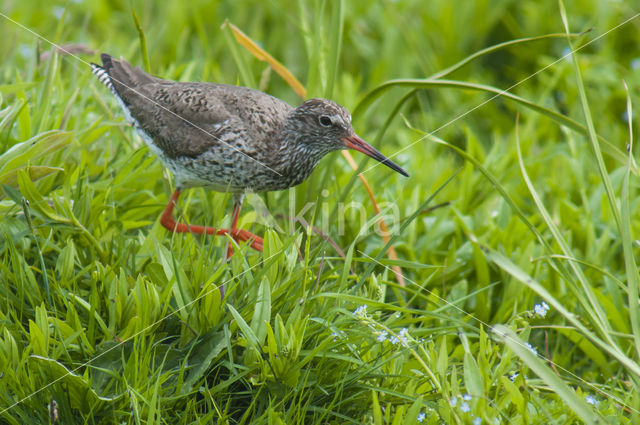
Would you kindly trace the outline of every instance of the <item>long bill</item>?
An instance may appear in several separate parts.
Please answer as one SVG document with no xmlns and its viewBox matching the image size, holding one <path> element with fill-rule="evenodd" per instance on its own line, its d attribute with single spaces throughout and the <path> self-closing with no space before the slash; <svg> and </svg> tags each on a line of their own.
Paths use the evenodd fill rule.
<svg viewBox="0 0 640 425">
<path fill-rule="evenodd" d="M 378 161 L 406 177 L 409 177 L 408 173 L 403 170 L 402 168 L 386 157 L 369 144 L 355 134 L 354 134 L 341 140 L 345 141 L 344 142 L 347 148 L 353 149 L 361 152 Z"/>
</svg>

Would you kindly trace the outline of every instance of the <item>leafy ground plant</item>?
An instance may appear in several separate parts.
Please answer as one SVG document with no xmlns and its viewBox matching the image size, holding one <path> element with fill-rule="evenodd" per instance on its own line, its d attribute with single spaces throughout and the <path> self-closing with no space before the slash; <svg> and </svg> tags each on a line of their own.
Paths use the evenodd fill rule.
<svg viewBox="0 0 640 425">
<path fill-rule="evenodd" d="M 162 2 L 74 1 L 62 4 L 23 0 L 2 6 L 0 84 L 0 423 L 263 424 L 442 424 L 637 423 L 640 419 L 640 330 L 637 262 L 639 215 L 634 108 L 640 87 L 639 12 L 625 2 L 584 1 L 578 5 L 552 1 L 394 2 L 252 2 L 250 7 L 227 1 Z M 406 181 L 360 156 L 329 155 L 307 181 L 290 191 L 250 196 L 239 225 L 266 236 L 261 254 L 240 245 L 225 262 L 228 240 L 166 232 L 157 220 L 172 191 L 172 180 L 121 117 L 117 107 L 87 66 L 102 50 L 123 57 L 167 79 L 213 81 L 250 86 L 297 104 L 301 97 L 328 96 L 351 109 L 356 130 L 412 174 Z M 192 188 L 178 206 L 181 220 L 223 226 L 230 220 L 229 195 Z"/>
</svg>

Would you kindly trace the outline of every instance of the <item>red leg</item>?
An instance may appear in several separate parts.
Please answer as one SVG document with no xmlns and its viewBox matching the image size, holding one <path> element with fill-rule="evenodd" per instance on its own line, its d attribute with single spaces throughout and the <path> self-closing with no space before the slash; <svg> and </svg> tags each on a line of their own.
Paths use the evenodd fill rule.
<svg viewBox="0 0 640 425">
<path fill-rule="evenodd" d="M 167 206 L 161 216 L 160 223 L 168 230 L 173 232 L 214 235 L 221 235 L 230 234 L 236 241 L 251 242 L 250 246 L 257 251 L 262 251 L 263 239 L 245 230 L 236 228 L 240 210 L 240 204 L 234 205 L 231 231 L 228 229 L 218 229 L 211 227 L 196 225 L 188 225 L 176 222 L 173 218 L 172 213 L 181 192 L 179 190 L 175 190 L 171 197 Z"/>
<path fill-rule="evenodd" d="M 237 224 L 239 217 L 242 202 L 242 198 L 238 199 L 234 197 L 234 201 L 235 199 L 232 215 L 231 225 L 230 229 L 230 233 L 236 241 L 235 233 L 237 232 Z M 230 243 L 227 250 L 227 260 L 232 256 L 233 252 L 232 244 Z"/>
</svg>

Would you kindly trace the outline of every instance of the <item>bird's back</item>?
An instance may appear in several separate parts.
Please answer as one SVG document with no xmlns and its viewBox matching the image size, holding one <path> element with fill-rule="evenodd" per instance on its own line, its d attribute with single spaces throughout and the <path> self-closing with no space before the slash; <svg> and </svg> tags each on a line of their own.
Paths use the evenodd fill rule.
<svg viewBox="0 0 640 425">
<path fill-rule="evenodd" d="M 98 78 L 113 91 L 128 117 L 150 147 L 174 173 L 179 184 L 182 179 L 184 186 L 208 185 L 223 191 L 224 184 L 228 190 L 236 191 L 251 187 L 257 176 L 278 174 L 276 170 L 280 165 L 279 153 L 282 127 L 292 107 L 286 103 L 265 93 L 243 87 L 212 83 L 191 82 L 187 83 L 164 80 L 148 75 L 138 67 L 134 68 L 126 61 L 113 59 L 110 55 L 102 54 L 103 67 L 94 64 L 93 69 Z"/>
</svg>

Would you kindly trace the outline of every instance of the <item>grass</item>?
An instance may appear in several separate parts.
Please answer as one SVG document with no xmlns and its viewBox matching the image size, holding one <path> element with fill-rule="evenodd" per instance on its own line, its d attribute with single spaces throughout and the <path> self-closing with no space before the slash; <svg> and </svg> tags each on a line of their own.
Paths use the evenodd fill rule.
<svg viewBox="0 0 640 425">
<path fill-rule="evenodd" d="M 23 0 L 2 8 L 0 96 L 0 423 L 260 424 L 329 423 L 415 424 L 637 423 L 640 419 L 640 337 L 637 257 L 640 222 L 635 106 L 640 87 L 638 18 L 627 2 L 584 1 L 578 6 L 550 1 L 453 2 L 408 0 L 401 2 L 253 2 L 240 8 L 235 2 L 71 2 L 60 4 Z M 408 180 L 354 153 L 357 172 L 337 153 L 325 158 L 307 181 L 290 191 L 249 196 L 239 224 L 265 236 L 264 253 L 240 245 L 226 263 L 226 239 L 167 233 L 157 220 L 173 189 L 172 178 L 124 122 L 115 102 L 86 66 L 102 51 L 121 56 L 163 78 L 220 82 L 253 86 L 297 105 L 301 94 L 331 97 L 352 110 L 356 131 L 412 174 Z M 177 212 L 184 221 L 224 227 L 230 218 L 230 196 L 193 188 L 181 198 Z M 61 53 L 11 20 L 78 53 L 76 57 Z M 375 233 L 381 217 L 393 231 L 388 240 Z M 357 175 L 361 172 L 375 192 L 375 205 Z M 227 20 L 256 44 L 254 48 L 239 39 Z M 221 301 L 218 286 L 225 285 L 226 297 Z"/>
</svg>

